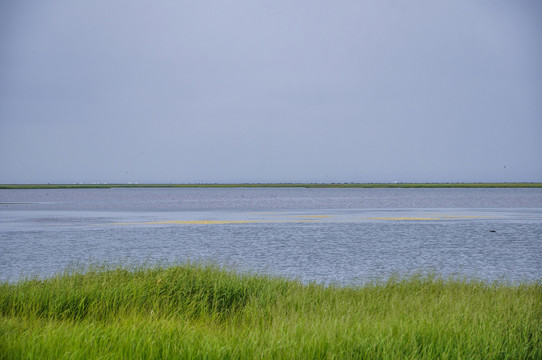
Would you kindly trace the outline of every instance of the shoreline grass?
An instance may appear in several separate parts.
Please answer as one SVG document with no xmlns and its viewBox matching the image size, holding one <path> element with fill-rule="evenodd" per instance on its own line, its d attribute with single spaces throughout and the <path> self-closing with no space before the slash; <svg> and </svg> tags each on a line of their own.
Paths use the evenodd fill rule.
<svg viewBox="0 0 542 360">
<path fill-rule="evenodd" d="M 542 183 L 532 182 L 514 182 L 512 183 L 256 183 L 216 184 L 212 183 L 190 184 L 89 184 L 0 184 L 0 189 L 100 189 L 123 188 L 289 188 L 393 188 L 542 188 Z"/>
<path fill-rule="evenodd" d="M 325 286 L 254 274 L 244 274 L 214 266 L 182 264 L 168 267 L 153 266 L 117 267 L 105 266 L 69 272 L 44 280 L 22 280 L 15 283 L 0 283 L 0 359 L 40 358 L 61 359 L 177 359 L 303 359 L 307 358 L 324 359 L 542 359 L 542 284 L 538 282 L 512 284 L 440 277 L 435 275 L 416 275 L 403 278 L 397 277 L 356 287 Z"/>
</svg>

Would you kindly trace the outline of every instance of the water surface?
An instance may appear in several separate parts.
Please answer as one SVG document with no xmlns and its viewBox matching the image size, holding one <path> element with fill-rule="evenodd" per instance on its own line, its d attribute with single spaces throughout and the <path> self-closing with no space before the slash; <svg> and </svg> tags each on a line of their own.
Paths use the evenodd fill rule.
<svg viewBox="0 0 542 360">
<path fill-rule="evenodd" d="M 143 189 L 84 189 L 0 190 L 0 280 L 15 280 L 23 276 L 50 276 L 74 264 L 109 262 L 135 263 L 161 261 L 210 261 L 250 271 L 264 272 L 309 281 L 346 284 L 359 283 L 396 272 L 404 274 L 416 271 L 431 271 L 446 275 L 455 274 L 492 280 L 542 280 L 542 189 L 315 189 L 293 188 L 169 188 Z"/>
</svg>

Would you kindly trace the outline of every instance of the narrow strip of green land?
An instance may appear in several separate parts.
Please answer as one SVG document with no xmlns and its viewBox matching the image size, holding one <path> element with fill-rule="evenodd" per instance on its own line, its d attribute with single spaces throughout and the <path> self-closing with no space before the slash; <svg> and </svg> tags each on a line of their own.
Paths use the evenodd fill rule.
<svg viewBox="0 0 542 360">
<path fill-rule="evenodd" d="M 98 189 L 121 188 L 542 188 L 542 183 L 536 182 L 514 182 L 512 183 L 204 183 L 182 184 L 165 183 L 157 184 L 84 184 L 0 184 L 0 189 L 85 189 L 94 188 Z"/>
</svg>

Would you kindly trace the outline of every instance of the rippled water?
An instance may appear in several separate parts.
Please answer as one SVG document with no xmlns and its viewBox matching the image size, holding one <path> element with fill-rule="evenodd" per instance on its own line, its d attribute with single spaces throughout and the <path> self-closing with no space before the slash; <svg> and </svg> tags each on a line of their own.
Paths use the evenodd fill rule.
<svg viewBox="0 0 542 360">
<path fill-rule="evenodd" d="M 75 264 L 110 262 L 135 263 L 161 261 L 210 261 L 244 270 L 263 272 L 311 281 L 348 284 L 359 283 L 396 272 L 403 274 L 415 271 L 431 271 L 446 275 L 457 274 L 491 280 L 542 280 L 542 189 L 315 189 L 293 188 L 217 188 L 211 189 L 163 188 L 152 189 L 0 190 L 0 280 L 12 280 L 28 275 L 49 276 Z"/>
</svg>

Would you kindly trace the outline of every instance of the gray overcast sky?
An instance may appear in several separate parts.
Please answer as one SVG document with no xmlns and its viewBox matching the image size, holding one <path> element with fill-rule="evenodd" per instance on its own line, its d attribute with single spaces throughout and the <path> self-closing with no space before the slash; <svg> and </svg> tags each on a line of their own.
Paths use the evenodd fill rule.
<svg viewBox="0 0 542 360">
<path fill-rule="evenodd" d="M 542 2 L 538 0 L 439 0 L 330 1 L 313 0 L 177 1 L 27 1 L 5 0 L 0 2 L 0 183 L 145 182 L 381 182 L 542 181 Z"/>
</svg>

